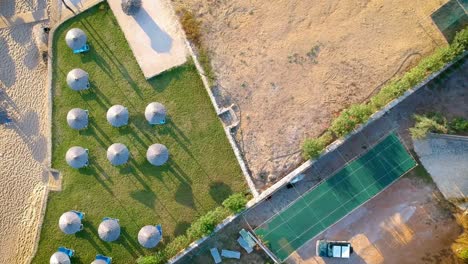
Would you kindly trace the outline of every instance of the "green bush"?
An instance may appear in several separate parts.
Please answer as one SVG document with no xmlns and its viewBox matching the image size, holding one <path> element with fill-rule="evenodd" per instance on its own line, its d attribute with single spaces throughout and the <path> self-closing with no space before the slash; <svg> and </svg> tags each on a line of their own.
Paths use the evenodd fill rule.
<svg viewBox="0 0 468 264">
<path fill-rule="evenodd" d="M 449 127 L 451 131 L 458 133 L 464 132 L 468 132 L 468 120 L 465 119 L 460 117 L 456 117 L 458 118 L 454 118 L 449 124 Z"/>
<path fill-rule="evenodd" d="M 427 133 L 431 132 L 440 133 L 447 133 L 447 129 L 446 125 L 445 120 L 438 115 L 414 115 L 414 120 L 415 118 L 416 123 L 414 127 L 409 129 L 411 134 L 412 138 L 417 139 L 421 139 L 426 137 Z"/>
<path fill-rule="evenodd" d="M 233 213 L 238 213 L 245 209 L 246 205 L 248 201 L 246 197 L 243 193 L 235 193 L 227 198 L 227 199 L 223 201 L 222 205 Z"/>
<path fill-rule="evenodd" d="M 159 252 L 154 255 L 141 257 L 137 259 L 137 264 L 161 264 L 167 262 L 168 259 L 164 253 L 165 252 Z"/>
<path fill-rule="evenodd" d="M 324 150 L 326 146 L 330 144 L 333 140 L 334 139 L 332 133 L 328 131 L 327 131 L 319 137 L 317 138 L 312 138 L 306 139 L 302 145 L 302 152 L 304 159 L 313 159 L 318 157 Z"/>
<path fill-rule="evenodd" d="M 468 248 L 463 248 L 459 253 L 458 251 L 458 256 L 466 263 L 468 263 Z"/>
<path fill-rule="evenodd" d="M 168 256 L 174 256 L 189 245 L 190 244 L 190 240 L 184 235 L 179 235 L 181 236 L 178 236 L 167 245 L 165 249 L 165 255 Z"/>
<path fill-rule="evenodd" d="M 190 227 L 187 231 L 187 235 L 190 240 L 195 240 L 211 233 L 214 229 L 218 223 L 219 223 L 231 213 L 224 207 L 218 207 L 214 210 L 210 211 L 203 216 L 196 220 Z"/>
<path fill-rule="evenodd" d="M 372 113 L 372 109 L 369 105 L 361 104 L 356 104 L 347 109 L 346 109 L 333 121 L 330 129 L 336 136 L 341 137 L 347 134 L 357 127 L 357 125 L 362 123 L 368 120 L 368 119 Z"/>
</svg>

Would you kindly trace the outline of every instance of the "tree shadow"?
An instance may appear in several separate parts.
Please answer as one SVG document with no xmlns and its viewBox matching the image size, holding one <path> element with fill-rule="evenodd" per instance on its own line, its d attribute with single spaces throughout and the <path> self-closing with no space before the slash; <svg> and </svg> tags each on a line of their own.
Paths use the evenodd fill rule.
<svg viewBox="0 0 468 264">
<path fill-rule="evenodd" d="M 230 186 L 222 182 L 215 182 L 211 184 L 210 183 L 210 188 L 209 193 L 213 200 L 218 204 L 222 204 L 223 201 L 233 193 L 233 192 Z"/>
<path fill-rule="evenodd" d="M 179 185 L 176 192 L 175 193 L 175 201 L 178 203 L 191 208 L 195 208 L 195 205 L 193 191 L 191 186 L 187 184 L 181 183 L 183 184 L 179 184 Z"/>
<path fill-rule="evenodd" d="M 139 190 L 131 192 L 130 195 L 131 197 L 147 207 L 154 210 L 155 209 L 156 201 L 156 196 L 154 192 L 148 189 L 144 189 L 146 190 Z"/>
<path fill-rule="evenodd" d="M 179 221 L 176 225 L 174 230 L 173 235 L 176 236 L 184 235 L 191 224 L 189 222 L 183 221 Z"/>
<path fill-rule="evenodd" d="M 0 81 L 8 88 L 12 86 L 16 83 L 16 77 L 17 79 L 16 72 L 16 66 L 15 62 L 11 56 L 10 53 L 10 49 L 7 42 L 2 38 L 0 36 L 0 59 L 2 63 L 2 69 L 0 72 Z M 8 70 L 3 70 L 6 69 Z"/>
</svg>

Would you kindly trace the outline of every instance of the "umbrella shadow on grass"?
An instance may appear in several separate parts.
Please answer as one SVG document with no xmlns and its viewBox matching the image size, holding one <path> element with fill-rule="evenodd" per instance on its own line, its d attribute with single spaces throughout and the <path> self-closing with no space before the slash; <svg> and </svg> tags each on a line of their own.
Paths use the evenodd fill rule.
<svg viewBox="0 0 468 264">
<path fill-rule="evenodd" d="M 136 240 L 129 235 L 125 227 L 121 227 L 121 234 L 119 238 L 116 242 L 117 243 L 122 245 L 133 257 L 137 257 L 139 255 L 144 255 L 144 251 L 141 248 L 141 247 Z M 138 253 L 135 252 L 137 251 Z"/>
<path fill-rule="evenodd" d="M 86 222 L 85 222 L 86 228 L 81 231 L 75 234 L 76 237 L 82 239 L 86 240 L 96 251 L 97 252 L 104 252 L 103 248 L 93 239 L 93 237 L 98 236 L 97 232 L 94 234 L 86 229 L 90 228 L 93 225 L 89 224 L 86 224 Z M 110 246 L 106 245 L 108 250 L 110 250 Z"/>
</svg>

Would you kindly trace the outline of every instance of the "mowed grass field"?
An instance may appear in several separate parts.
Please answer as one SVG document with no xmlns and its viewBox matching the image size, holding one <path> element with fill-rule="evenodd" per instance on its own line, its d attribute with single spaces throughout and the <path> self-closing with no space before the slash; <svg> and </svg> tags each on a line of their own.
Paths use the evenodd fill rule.
<svg viewBox="0 0 468 264">
<path fill-rule="evenodd" d="M 33 263 L 46 263 L 59 246 L 65 246 L 76 250 L 76 257 L 72 259 L 72 263 L 90 263 L 98 253 L 113 257 L 113 263 L 134 263 L 137 257 L 156 252 L 177 235 L 184 233 L 192 221 L 218 205 L 232 193 L 247 190 L 241 171 L 218 118 L 194 66 L 191 62 L 149 80 L 145 80 L 117 23 L 107 4 L 101 4 L 63 24 L 55 33 L 53 71 L 54 81 L 53 94 L 53 168 L 58 169 L 63 177 L 62 192 L 50 192 L 38 250 Z M 84 230 L 74 235 L 64 235 L 58 227 L 59 216 L 69 210 L 77 210 L 85 212 Z M 143 249 L 138 243 L 137 235 L 140 228 L 149 225 L 162 224 L 164 241 L 152 250 Z M 67 30 L 77 26 L 86 32 L 91 49 L 88 53 L 77 55 L 69 49 L 64 40 Z M 103 217 L 119 218 L 122 229 L 121 236 L 115 243 L 102 242 L 98 237 L 97 230 Z M 72 169 L 65 163 L 65 153 L 71 146 L 81 146 L 90 150 L 90 167 L 78 170 Z M 81 68 L 90 74 L 91 88 L 83 93 L 72 91 L 66 84 L 66 75 L 72 68 Z M 159 102 L 166 106 L 168 114 L 167 125 L 151 127 L 146 121 L 143 114 L 147 104 L 154 101 Z M 106 157 L 107 147 L 116 142 L 125 144 L 132 154 L 128 165 L 117 167 L 111 166 Z M 131 115 L 129 125 L 122 128 L 112 128 L 106 119 L 107 108 L 115 104 L 127 106 Z M 153 143 L 162 143 L 168 147 L 170 154 L 169 162 L 161 167 L 151 166 L 146 159 L 146 148 Z M 67 111 L 76 107 L 89 110 L 90 124 L 86 130 L 79 132 L 68 127 L 66 120 Z"/>
</svg>

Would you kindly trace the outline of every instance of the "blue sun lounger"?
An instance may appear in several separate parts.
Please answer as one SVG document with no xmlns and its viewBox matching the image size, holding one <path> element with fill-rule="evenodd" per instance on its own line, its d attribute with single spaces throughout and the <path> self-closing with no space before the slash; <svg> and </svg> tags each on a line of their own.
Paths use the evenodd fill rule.
<svg viewBox="0 0 468 264">
<path fill-rule="evenodd" d="M 83 53 L 89 51 L 89 49 L 90 49 L 88 44 L 84 44 L 86 45 L 81 48 L 76 50 L 73 50 L 73 53 L 76 54 Z"/>
<path fill-rule="evenodd" d="M 96 254 L 95 260 L 102 260 L 106 262 L 107 264 L 111 264 L 112 262 L 112 258 L 110 257 L 105 256 L 100 254 L 98 254 L 97 256 Z"/>
<path fill-rule="evenodd" d="M 78 211 L 73 210 L 71 211 L 78 215 L 81 220 L 83 220 L 85 215 L 85 213 Z"/>
<path fill-rule="evenodd" d="M 64 253 L 70 257 L 70 259 L 73 255 L 74 256 L 75 251 L 71 249 L 69 249 L 65 247 L 60 247 L 59 246 L 58 251 Z"/>
<path fill-rule="evenodd" d="M 210 251 L 211 254 L 215 263 L 217 264 L 222 262 L 222 261 L 221 257 L 217 248 L 211 248 Z"/>
<path fill-rule="evenodd" d="M 221 253 L 221 256 L 226 258 L 239 259 L 240 259 L 241 253 L 237 251 L 225 250 L 224 248 Z"/>
</svg>

